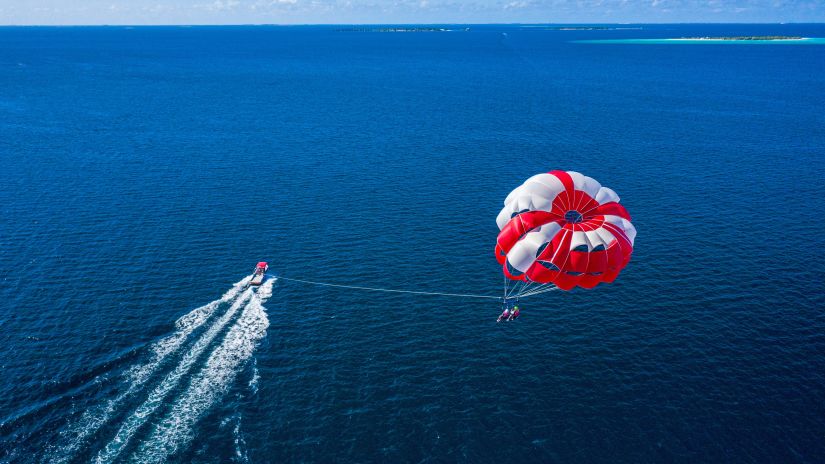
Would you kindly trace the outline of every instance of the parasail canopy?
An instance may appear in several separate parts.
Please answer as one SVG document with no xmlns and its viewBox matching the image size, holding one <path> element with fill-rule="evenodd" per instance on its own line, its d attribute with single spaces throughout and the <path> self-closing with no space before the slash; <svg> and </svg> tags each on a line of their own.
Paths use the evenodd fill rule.
<svg viewBox="0 0 825 464">
<path fill-rule="evenodd" d="M 506 279 L 521 282 L 520 290 L 513 295 L 518 296 L 531 292 L 526 288 L 530 284 L 552 284 L 563 290 L 569 290 L 575 287 L 592 288 L 603 282 L 613 282 L 630 260 L 636 233 L 629 214 L 619 202 L 619 197 L 611 188 L 603 187 L 594 179 L 573 171 L 552 171 L 531 177 L 507 196 L 503 208 L 496 219 L 499 230 L 496 247 L 496 258 L 501 265 Z"/>
</svg>

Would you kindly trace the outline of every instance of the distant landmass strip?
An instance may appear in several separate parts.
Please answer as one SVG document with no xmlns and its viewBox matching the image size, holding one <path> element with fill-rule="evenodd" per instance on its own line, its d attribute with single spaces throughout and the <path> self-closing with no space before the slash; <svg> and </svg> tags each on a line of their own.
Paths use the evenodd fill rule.
<svg viewBox="0 0 825 464">
<path fill-rule="evenodd" d="M 752 40 L 756 41 L 775 40 L 802 40 L 806 38 L 796 36 L 736 36 L 732 37 L 685 37 L 677 39 L 670 39 L 673 40 L 713 40 L 736 41 L 747 41 Z"/>
<path fill-rule="evenodd" d="M 454 29 L 427 27 L 395 27 L 373 28 L 356 27 L 354 28 L 342 28 L 337 30 L 340 32 L 382 32 L 386 33 L 395 32 L 449 32 L 454 31 Z M 458 29 L 464 31 L 469 31 L 469 28 Z"/>
</svg>

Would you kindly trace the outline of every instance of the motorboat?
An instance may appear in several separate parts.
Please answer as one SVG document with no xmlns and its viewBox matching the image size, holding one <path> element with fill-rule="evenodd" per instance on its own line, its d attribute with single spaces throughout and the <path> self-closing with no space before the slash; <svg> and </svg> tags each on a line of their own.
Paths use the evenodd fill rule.
<svg viewBox="0 0 825 464">
<path fill-rule="evenodd" d="M 254 269 L 253 276 L 250 282 L 250 285 L 261 285 L 265 279 L 265 275 L 268 269 L 268 265 L 267 262 L 259 262 Z"/>
</svg>

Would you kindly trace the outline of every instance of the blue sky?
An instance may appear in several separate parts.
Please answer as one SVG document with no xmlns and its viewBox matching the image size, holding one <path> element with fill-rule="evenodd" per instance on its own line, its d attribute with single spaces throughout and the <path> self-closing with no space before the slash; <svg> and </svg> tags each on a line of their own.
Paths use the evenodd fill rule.
<svg viewBox="0 0 825 464">
<path fill-rule="evenodd" d="M 385 0 L 0 0 L 0 24 L 227 24 L 266 23 L 289 24 L 324 23 L 467 23 L 550 22 L 554 23 L 587 22 L 825 22 L 825 0 Z"/>
</svg>

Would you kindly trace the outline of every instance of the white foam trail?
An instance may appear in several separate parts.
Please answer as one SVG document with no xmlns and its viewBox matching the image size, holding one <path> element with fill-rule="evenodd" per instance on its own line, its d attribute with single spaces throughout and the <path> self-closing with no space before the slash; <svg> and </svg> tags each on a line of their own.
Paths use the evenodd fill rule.
<svg viewBox="0 0 825 464">
<path fill-rule="evenodd" d="M 240 414 L 236 416 L 236 420 L 235 425 L 233 429 L 233 433 L 235 449 L 235 456 L 237 461 L 243 463 L 248 463 L 249 461 L 248 455 L 246 451 L 246 443 L 243 437 L 241 430 L 241 418 Z"/>
<path fill-rule="evenodd" d="M 237 311 L 253 296 L 252 289 L 247 289 L 219 319 L 212 324 L 183 357 L 179 363 L 161 382 L 149 395 L 147 399 L 124 421 L 113 440 L 108 443 L 105 448 L 100 451 L 96 459 L 97 463 L 107 463 L 113 461 L 127 444 L 140 427 L 144 425 L 154 411 L 158 408 L 169 393 L 192 368 L 199 357 L 208 347 L 212 341 L 232 319 Z"/>
<path fill-rule="evenodd" d="M 176 352 L 192 332 L 197 329 L 207 321 L 221 304 L 233 301 L 253 276 L 248 276 L 235 284 L 218 299 L 191 311 L 177 320 L 175 324 L 176 328 L 175 332 L 149 346 L 153 356 L 147 361 L 127 369 L 125 383 L 129 386 L 124 391 L 114 398 L 107 401 L 84 412 L 76 423 L 71 424 L 60 434 L 62 439 L 69 442 L 59 447 L 60 455 L 51 459 L 52 463 L 61 463 L 70 461 L 88 438 L 99 430 L 111 417 L 125 399 L 143 388 L 145 384 L 156 372 L 170 355 Z"/>
<path fill-rule="evenodd" d="M 269 323 L 262 302 L 271 295 L 273 280 L 269 280 L 262 285 L 257 295 L 250 300 L 236 324 L 232 327 L 219 347 L 211 354 L 204 367 L 195 377 L 184 394 L 178 398 L 167 416 L 155 426 L 147 440 L 138 448 L 132 461 L 142 463 L 165 463 L 168 457 L 191 441 L 193 427 L 201 417 L 227 393 L 241 368 L 252 355 L 259 341 L 265 336 Z"/>
<path fill-rule="evenodd" d="M 234 284 L 221 298 L 194 310 L 179 318 L 175 324 L 178 331 L 154 344 L 153 349 L 153 359 L 147 363 L 134 369 L 130 369 L 128 373 L 132 386 L 136 383 L 144 383 L 154 372 L 164 358 L 178 349 L 189 335 L 211 317 L 215 310 L 222 304 L 232 301 L 246 286 L 253 276 L 249 276 Z"/>
<path fill-rule="evenodd" d="M 272 278 L 265 281 L 259 288 L 256 294 L 260 301 L 264 303 L 271 297 L 273 285 L 278 278 Z"/>
<path fill-rule="evenodd" d="M 251 391 L 253 395 L 258 393 L 258 385 L 260 378 L 259 372 L 256 364 L 255 359 L 253 359 L 252 372 L 252 376 L 248 384 L 248 386 Z"/>
</svg>

